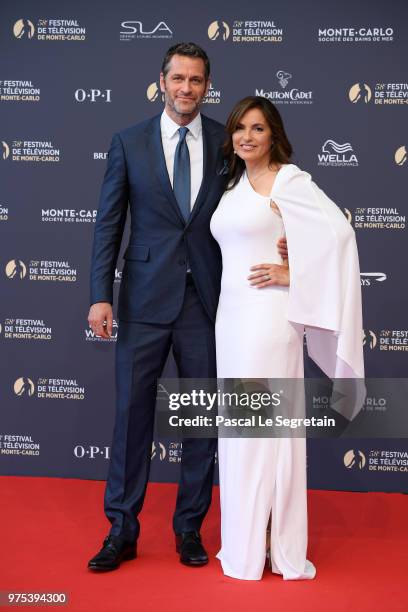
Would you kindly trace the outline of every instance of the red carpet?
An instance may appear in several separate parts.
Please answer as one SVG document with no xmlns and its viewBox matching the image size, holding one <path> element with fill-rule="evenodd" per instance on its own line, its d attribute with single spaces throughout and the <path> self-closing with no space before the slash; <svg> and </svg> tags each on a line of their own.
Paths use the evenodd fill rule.
<svg viewBox="0 0 408 612">
<path fill-rule="evenodd" d="M 214 488 L 214 502 L 202 532 L 211 558 L 209 565 L 202 568 L 188 568 L 180 564 L 174 549 L 171 521 L 176 489 L 174 485 L 150 484 L 142 518 L 142 528 L 138 559 L 124 563 L 118 571 L 101 574 L 90 573 L 86 568 L 87 561 L 99 548 L 109 528 L 102 511 L 104 482 L 60 479 L 1 477 L 2 531 L 0 565 L 0 590 L 63 592 L 69 593 L 70 603 L 61 609 L 91 612 L 142 610 L 196 612 L 284 610 L 343 611 L 407 611 L 408 526 L 407 519 L 408 498 L 400 494 L 309 491 L 309 557 L 318 568 L 315 581 L 284 582 L 281 578 L 266 571 L 261 582 L 243 582 L 224 577 L 215 556 L 218 547 L 219 516 L 218 489 Z"/>
</svg>

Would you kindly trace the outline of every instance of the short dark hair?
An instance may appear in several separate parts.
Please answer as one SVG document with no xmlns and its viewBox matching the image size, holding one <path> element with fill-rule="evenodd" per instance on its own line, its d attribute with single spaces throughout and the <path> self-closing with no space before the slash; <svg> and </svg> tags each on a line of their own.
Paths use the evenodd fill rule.
<svg viewBox="0 0 408 612">
<path fill-rule="evenodd" d="M 208 80 L 210 73 L 210 61 L 205 51 L 198 45 L 192 42 L 187 43 L 183 42 L 172 46 L 167 51 L 164 57 L 161 70 L 165 78 L 169 70 L 169 65 L 172 57 L 177 54 L 189 57 L 202 59 L 205 67 L 205 79 Z"/>
<path fill-rule="evenodd" d="M 266 98 L 258 96 L 249 96 L 236 103 L 227 120 L 226 127 L 227 138 L 224 144 L 223 151 L 228 162 L 229 172 L 229 180 L 228 189 L 232 189 L 239 181 L 245 169 L 245 163 L 239 156 L 234 154 L 232 136 L 245 113 L 254 108 L 259 109 L 263 114 L 265 119 L 271 130 L 273 142 L 270 152 L 270 158 L 269 163 L 286 164 L 290 162 L 293 150 L 286 134 L 283 122 L 280 114 L 276 106 Z"/>
</svg>

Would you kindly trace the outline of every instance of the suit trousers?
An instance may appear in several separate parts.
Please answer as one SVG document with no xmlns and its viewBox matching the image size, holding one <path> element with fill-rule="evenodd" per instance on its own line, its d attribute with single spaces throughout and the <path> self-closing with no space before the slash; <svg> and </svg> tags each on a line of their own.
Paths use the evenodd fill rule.
<svg viewBox="0 0 408 612">
<path fill-rule="evenodd" d="M 157 382 L 161 375 L 171 348 L 179 371 L 180 378 L 216 378 L 216 366 L 214 326 L 202 306 L 189 274 L 182 308 L 176 320 L 172 324 L 164 325 L 120 321 L 116 349 L 116 414 L 108 476 L 105 493 L 105 513 L 112 525 L 110 535 L 119 535 L 132 542 L 139 536 L 140 527 L 138 517 L 143 505 L 150 470 Z M 175 533 L 199 530 L 211 501 L 215 455 L 217 443 L 216 439 L 184 439 L 182 445 L 182 457 L 179 486 L 173 524 Z"/>
</svg>

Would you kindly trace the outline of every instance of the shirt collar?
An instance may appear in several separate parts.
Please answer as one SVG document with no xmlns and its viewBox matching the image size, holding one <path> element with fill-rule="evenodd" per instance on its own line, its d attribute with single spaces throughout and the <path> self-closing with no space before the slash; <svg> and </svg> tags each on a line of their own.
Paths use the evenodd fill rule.
<svg viewBox="0 0 408 612">
<path fill-rule="evenodd" d="M 179 125 L 175 122 L 174 122 L 164 109 L 161 118 L 161 126 L 166 136 L 170 139 L 174 137 L 178 133 Z M 202 130 L 202 122 L 200 113 L 186 126 L 194 139 L 198 139 Z"/>
</svg>

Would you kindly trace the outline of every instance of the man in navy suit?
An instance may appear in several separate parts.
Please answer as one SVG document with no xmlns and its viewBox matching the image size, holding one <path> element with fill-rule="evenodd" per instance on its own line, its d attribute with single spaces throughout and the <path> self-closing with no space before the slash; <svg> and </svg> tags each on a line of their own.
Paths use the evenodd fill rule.
<svg viewBox="0 0 408 612">
<path fill-rule="evenodd" d="M 221 259 L 219 248 L 209 231 L 210 218 L 225 188 L 225 178 L 222 149 L 224 126 L 200 114 L 199 107 L 209 88 L 210 65 L 206 53 L 194 43 L 182 43 L 169 48 L 163 62 L 159 83 L 165 98 L 164 113 L 114 135 L 109 153 L 95 228 L 91 270 L 91 307 L 88 320 L 95 333 L 106 338 L 112 333 L 112 309 L 114 273 L 128 208 L 131 215 L 130 239 L 124 257 L 125 261 L 119 298 L 118 316 L 120 321 L 116 349 L 116 377 L 117 399 L 116 416 L 105 496 L 105 513 L 113 526 L 100 551 L 88 564 L 89 569 L 101 571 L 116 569 L 122 561 L 136 557 L 136 543 L 140 529 L 137 517 L 142 508 L 149 474 L 157 384 L 171 347 L 181 378 L 216 378 L 214 324 L 220 287 Z M 173 523 L 180 560 L 187 565 L 203 565 L 209 561 L 200 536 L 200 528 L 211 501 L 216 440 L 212 439 L 184 439 L 180 481 Z"/>
</svg>

